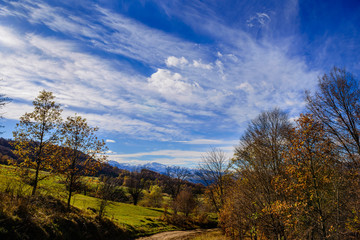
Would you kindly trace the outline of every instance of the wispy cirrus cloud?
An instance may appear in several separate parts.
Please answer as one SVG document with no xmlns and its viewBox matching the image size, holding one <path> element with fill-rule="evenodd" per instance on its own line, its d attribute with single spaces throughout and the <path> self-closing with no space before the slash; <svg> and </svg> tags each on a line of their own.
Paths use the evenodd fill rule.
<svg viewBox="0 0 360 240">
<path fill-rule="evenodd" d="M 168 15 L 179 17 L 195 31 L 207 36 L 210 40 L 203 44 L 158 29 L 152 28 L 143 23 L 96 4 L 83 7 L 87 10 L 79 14 L 59 5 L 54 7 L 50 2 L 38 1 L 26 1 L 16 2 L 8 1 L 5 7 L 0 9 L 0 17 L 17 18 L 35 29 L 46 28 L 46 32 L 31 30 L 25 31 L 20 28 L 11 29 L 0 23 L 0 78 L 4 79 L 4 90 L 14 101 L 11 105 L 12 111 L 7 117 L 11 119 L 18 119 L 25 109 L 30 109 L 31 101 L 42 88 L 53 91 L 59 101 L 66 109 L 64 114 L 73 114 L 78 111 L 93 124 L 108 132 L 114 132 L 134 139 L 168 141 L 194 146 L 218 144 L 230 149 L 230 142 L 239 135 L 246 123 L 260 112 L 277 106 L 289 111 L 293 117 L 303 109 L 303 90 L 314 86 L 319 71 L 310 68 L 304 59 L 290 54 L 292 46 L 289 39 L 277 44 L 264 37 L 260 39 L 244 29 L 228 25 L 217 16 L 215 12 L 204 3 L 195 1 L 185 7 L 181 16 L 164 2 L 159 3 Z M 154 151 L 138 155 L 118 155 L 117 159 L 141 158 L 163 153 L 163 161 L 197 161 L 200 151 L 177 152 Z M 254 11 L 252 15 L 242 19 L 244 24 L 272 25 L 277 20 L 268 14 Z M 220 140 L 210 140 L 215 137 L 208 133 L 228 135 L 229 140 L 222 136 Z M 174 1 L 175 6 L 181 2 Z"/>
<path fill-rule="evenodd" d="M 39 2 L 31 3 L 26 2 L 13 4 L 22 9 L 18 16 L 27 16 L 32 24 L 43 24 L 53 30 L 80 39 L 97 48 L 127 56 L 154 66 L 166 64 L 169 69 L 160 68 L 148 78 L 140 75 L 136 77 L 130 76 L 135 70 L 123 63 L 114 68 L 111 63 L 98 57 L 81 52 L 79 46 L 71 41 L 44 37 L 33 34 L 27 34 L 28 48 L 34 49 L 33 52 L 40 51 L 22 59 L 16 54 L 12 60 L 24 68 L 14 72 L 26 72 L 30 79 L 36 77 L 43 79 L 34 83 L 34 88 L 42 87 L 56 89 L 65 105 L 82 108 L 104 110 L 118 106 L 122 110 L 134 109 L 143 113 L 148 112 L 156 112 L 163 101 L 169 111 L 174 104 L 180 113 L 190 104 L 194 105 L 193 110 L 198 113 L 202 111 L 219 111 L 234 119 L 240 124 L 261 110 L 276 106 L 287 108 L 301 104 L 301 90 L 310 85 L 317 73 L 309 71 L 302 59 L 291 59 L 286 54 L 286 50 L 270 45 L 259 45 L 244 32 L 235 31 L 218 23 L 211 23 L 217 28 L 231 36 L 230 40 L 237 38 L 237 45 L 230 47 L 222 47 L 221 52 L 214 53 L 208 48 L 197 49 L 194 44 L 177 38 L 157 30 L 152 29 L 107 9 L 95 5 L 95 14 L 100 16 L 98 21 L 89 22 L 89 16 L 80 18 L 67 11 Z M 144 102 L 143 92 L 153 104 L 138 104 Z M 88 93 L 73 101 L 69 100 L 74 96 L 78 96 L 81 91 Z M 242 87 L 244 83 L 256 91 L 249 92 Z M 130 96 L 131 101 L 124 101 L 119 94 Z M 244 112 L 254 112 L 238 118 Z M 203 59 L 214 59 L 205 63 Z M 13 41 L 24 44 L 22 40 Z M 66 84 L 58 84 L 59 80 Z M 68 88 L 70 81 L 73 86 Z M 158 99 L 158 94 L 163 97 Z M 188 117 L 183 115 L 183 120 Z"/>
</svg>

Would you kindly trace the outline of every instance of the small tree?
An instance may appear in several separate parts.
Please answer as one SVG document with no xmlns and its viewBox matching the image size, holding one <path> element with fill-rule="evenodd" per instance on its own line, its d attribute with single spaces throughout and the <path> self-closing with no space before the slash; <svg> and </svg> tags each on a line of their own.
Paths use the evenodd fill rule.
<svg viewBox="0 0 360 240">
<path fill-rule="evenodd" d="M 129 177 L 124 181 L 124 185 L 128 188 L 128 191 L 132 198 L 134 206 L 135 204 L 136 206 L 141 197 L 143 191 L 148 185 L 147 181 L 145 180 L 143 175 L 143 171 L 138 172 L 136 171 L 132 172 L 131 172 Z"/>
<path fill-rule="evenodd" d="M 226 186 L 226 177 L 229 173 L 229 165 L 225 153 L 221 149 L 213 148 L 202 157 L 202 162 L 199 166 L 199 170 L 197 174 L 202 182 L 207 188 L 207 195 L 210 201 L 218 213 L 222 207 L 224 203 L 225 190 Z"/>
<path fill-rule="evenodd" d="M 103 177 L 105 178 L 101 178 L 102 182 L 99 189 L 97 193 L 97 197 L 100 199 L 98 205 L 99 209 L 98 213 L 98 217 L 100 220 L 104 216 L 106 212 L 106 208 L 108 207 L 110 203 L 109 201 L 113 201 L 116 197 L 117 193 L 116 188 L 117 190 L 118 186 L 117 182 L 113 179 L 109 177 Z"/>
<path fill-rule="evenodd" d="M 68 117 L 66 122 L 63 123 L 61 130 L 63 138 L 62 149 L 62 157 L 58 164 L 57 168 L 60 173 L 63 173 L 66 178 L 66 184 L 68 192 L 68 201 L 67 203 L 69 209 L 71 198 L 76 186 L 79 182 L 82 176 L 92 174 L 99 170 L 102 162 L 106 161 L 106 156 L 102 154 L 106 151 L 105 141 L 97 139 L 95 133 L 99 128 L 89 126 L 85 118 L 76 115 L 73 117 Z"/>
<path fill-rule="evenodd" d="M 195 209 L 196 205 L 196 200 L 191 190 L 190 189 L 186 189 L 181 191 L 180 192 L 175 199 L 173 205 L 173 209 L 175 213 L 178 211 L 184 213 L 184 214 L 187 218 L 191 212 Z"/>
<path fill-rule="evenodd" d="M 14 140 L 13 144 L 15 149 L 14 153 L 18 155 L 21 161 L 19 165 L 21 167 L 26 168 L 30 167 L 35 169 L 35 175 L 32 181 L 32 195 L 35 195 L 37 189 L 39 178 L 39 172 L 43 169 L 51 169 L 51 163 L 54 156 L 54 148 L 59 140 L 59 134 L 57 128 L 61 122 L 61 110 L 60 105 L 55 103 L 53 93 L 43 90 L 33 102 L 34 107 L 34 111 L 30 113 L 25 113 L 20 119 L 20 123 L 18 123 L 14 132 L 13 131 Z"/>
</svg>

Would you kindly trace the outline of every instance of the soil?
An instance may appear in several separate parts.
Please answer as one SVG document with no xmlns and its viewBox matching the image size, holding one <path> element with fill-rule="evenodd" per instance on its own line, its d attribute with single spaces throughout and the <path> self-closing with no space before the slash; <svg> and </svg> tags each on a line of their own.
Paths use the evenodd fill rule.
<svg viewBox="0 0 360 240">
<path fill-rule="evenodd" d="M 139 238 L 139 239 L 136 240 L 189 240 L 195 237 L 200 234 L 215 231 L 219 230 L 217 229 L 195 229 L 197 230 L 179 231 L 175 231 L 159 233 L 151 236 Z"/>
</svg>

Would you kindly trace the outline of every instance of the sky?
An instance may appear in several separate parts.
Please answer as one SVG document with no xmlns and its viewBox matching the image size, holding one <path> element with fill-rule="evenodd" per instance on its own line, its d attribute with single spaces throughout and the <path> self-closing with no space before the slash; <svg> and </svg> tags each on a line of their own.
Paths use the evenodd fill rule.
<svg viewBox="0 0 360 240">
<path fill-rule="evenodd" d="M 196 167 L 206 152 L 212 147 L 222 148 L 230 158 L 250 120 L 260 113 L 278 107 L 294 118 L 305 111 L 304 90 L 315 91 L 318 78 L 335 66 L 345 68 L 356 76 L 360 75 L 360 2 L 347 0 L 286 0 L 245 0 L 241 1 L 229 0 L 218 1 L 214 0 L 142 0 L 42 1 L 32 0 L 14 1 L 0 0 L 0 91 L 13 100 L 2 110 L 4 118 L 1 123 L 5 126 L 3 137 L 12 139 L 12 132 L 21 115 L 32 110 L 32 102 L 42 89 L 51 91 L 63 108 L 63 117 L 72 116 L 76 113 L 86 118 L 91 125 L 99 127 L 98 136 L 107 142 L 109 159 L 123 163 L 138 164 L 152 162 L 189 167 Z"/>
</svg>

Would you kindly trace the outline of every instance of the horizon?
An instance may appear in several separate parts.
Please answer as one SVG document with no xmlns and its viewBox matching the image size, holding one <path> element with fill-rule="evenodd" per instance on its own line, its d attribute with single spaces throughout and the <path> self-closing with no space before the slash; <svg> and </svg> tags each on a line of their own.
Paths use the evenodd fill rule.
<svg viewBox="0 0 360 240">
<path fill-rule="evenodd" d="M 120 163 L 145 164 L 149 162 L 193 168 L 201 161 L 201 156 L 214 147 L 222 148 L 231 158 L 234 145 L 238 143 L 249 122 L 262 112 L 277 107 L 287 112 L 292 120 L 305 110 L 304 91 L 316 89 L 318 77 L 330 72 L 333 66 L 344 68 L 358 78 L 360 70 L 360 4 L 356 1 L 260 1 L 164 1 L 158 0 L 124 1 L 78 1 L 74 2 L 54 1 L 5 1 L 0 2 L 0 66 L 1 92 L 13 100 L 3 108 L 5 132 L 1 137 L 12 138 L 12 132 L 21 115 L 32 110 L 32 102 L 42 89 L 53 92 L 58 103 L 64 108 L 63 117 L 78 114 L 86 118 L 91 125 L 99 127 L 98 137 L 105 140 L 109 149 L 109 159 Z"/>
</svg>

